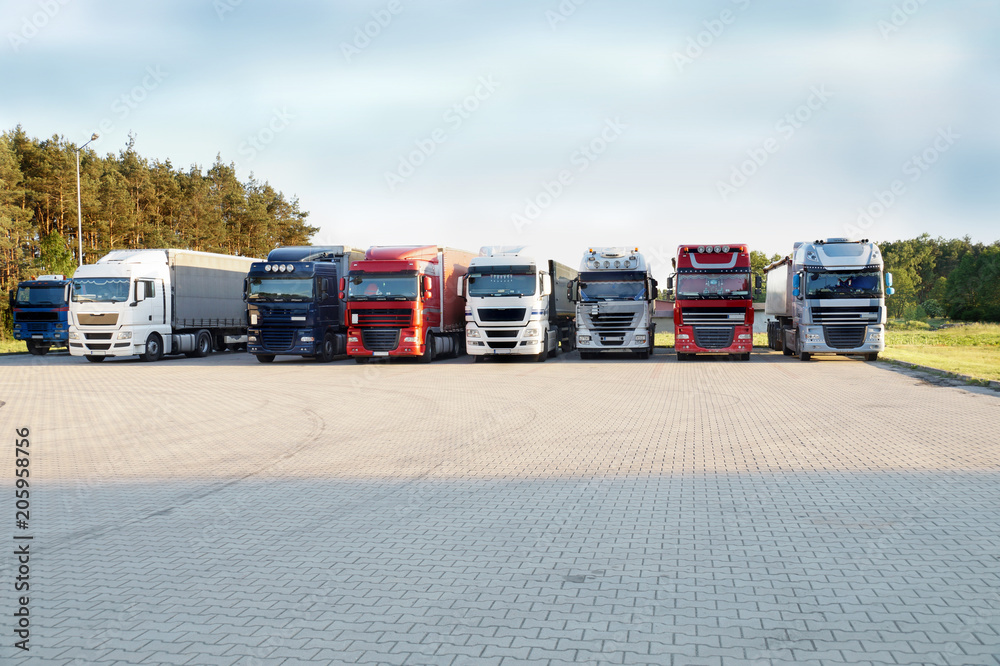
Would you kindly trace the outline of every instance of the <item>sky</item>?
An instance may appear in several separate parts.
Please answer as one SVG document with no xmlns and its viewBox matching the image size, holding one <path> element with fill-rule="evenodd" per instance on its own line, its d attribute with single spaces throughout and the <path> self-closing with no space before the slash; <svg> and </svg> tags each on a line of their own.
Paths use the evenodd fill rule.
<svg viewBox="0 0 1000 666">
<path fill-rule="evenodd" d="M 1000 238 L 1000 39 L 1000 2 L 969 0 L 706 1 L 550 0 L 537 1 L 373 0 L 266 2 L 259 0 L 103 0 L 5 0 L 0 9 L 0 130 L 19 125 L 37 139 L 60 135 L 77 146 L 99 132 L 91 147 L 101 154 L 118 154 L 133 134 L 138 154 L 182 168 L 208 168 L 217 158 L 297 199 L 318 231 L 312 243 L 358 246 L 436 244 L 476 251 L 483 245 L 526 245 L 533 254 L 575 266 L 591 246 L 638 246 L 663 273 L 679 243 L 747 244 L 768 254 L 787 254 L 795 241 L 842 237 L 894 240 L 925 234 L 990 242 Z"/>
</svg>

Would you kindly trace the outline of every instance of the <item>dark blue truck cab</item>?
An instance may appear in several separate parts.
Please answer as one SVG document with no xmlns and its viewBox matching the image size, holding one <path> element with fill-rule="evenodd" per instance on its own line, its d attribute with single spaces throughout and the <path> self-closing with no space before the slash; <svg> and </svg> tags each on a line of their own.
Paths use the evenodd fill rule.
<svg viewBox="0 0 1000 666">
<path fill-rule="evenodd" d="M 68 301 L 70 281 L 62 275 L 44 275 L 34 279 L 20 282 L 16 290 L 9 293 L 13 322 L 13 334 L 15 339 L 24 340 L 30 353 L 36 355 L 46 354 L 53 347 L 68 347 Z"/>
<path fill-rule="evenodd" d="M 253 263 L 247 276 L 245 294 L 248 310 L 248 352 L 256 356 L 258 362 L 269 363 L 278 355 L 293 355 L 314 358 L 321 362 L 328 362 L 338 355 L 346 354 L 347 346 L 343 299 L 339 289 L 339 280 L 347 274 L 351 262 L 365 258 L 362 250 L 341 246 L 293 246 L 277 248 L 269 253 L 267 261 Z"/>
</svg>

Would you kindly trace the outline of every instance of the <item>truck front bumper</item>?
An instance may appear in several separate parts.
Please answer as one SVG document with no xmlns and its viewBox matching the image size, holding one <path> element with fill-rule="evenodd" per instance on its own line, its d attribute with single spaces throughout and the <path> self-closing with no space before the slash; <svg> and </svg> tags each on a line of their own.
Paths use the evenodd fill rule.
<svg viewBox="0 0 1000 666">
<path fill-rule="evenodd" d="M 366 348 L 364 342 L 363 329 L 351 327 L 348 331 L 347 340 L 347 352 L 350 356 L 363 357 L 414 357 L 424 355 L 426 347 L 424 341 L 426 337 L 423 330 L 411 328 L 399 329 L 395 347 L 391 349 L 378 349 L 374 350 Z M 398 329 L 384 329 L 394 332 Z"/>
<path fill-rule="evenodd" d="M 801 351 L 813 354 L 839 354 L 844 355 L 883 352 L 885 347 L 884 327 L 880 325 L 866 327 L 862 343 L 858 346 L 844 347 L 830 345 L 823 326 L 815 325 L 804 326 L 800 332 L 799 343 Z"/>
<path fill-rule="evenodd" d="M 628 350 L 644 350 L 650 347 L 649 332 L 645 329 L 635 329 L 618 333 L 612 333 L 582 329 L 577 329 L 576 336 L 576 347 L 582 351 L 606 351 L 610 352 Z"/>
<path fill-rule="evenodd" d="M 274 329 L 284 335 L 274 336 L 278 339 L 283 339 L 288 341 L 281 349 L 270 347 L 265 342 L 265 337 L 260 328 L 248 328 L 247 345 L 248 353 L 259 355 L 298 355 L 303 356 L 316 354 L 322 341 L 316 339 L 313 329 L 292 329 L 289 336 L 289 330 Z"/>
<path fill-rule="evenodd" d="M 717 348 L 700 346 L 696 343 L 696 339 L 693 325 L 675 327 L 675 349 L 678 353 L 697 354 L 725 354 L 748 353 L 752 351 L 753 345 L 753 334 L 750 326 L 736 326 L 733 332 L 732 343 L 724 347 Z"/>
<path fill-rule="evenodd" d="M 547 333 L 547 329 L 543 328 L 538 322 L 531 322 L 525 327 L 480 327 L 469 321 L 466 326 L 466 350 L 469 355 L 539 355 L 544 348 L 544 337 Z"/>
</svg>

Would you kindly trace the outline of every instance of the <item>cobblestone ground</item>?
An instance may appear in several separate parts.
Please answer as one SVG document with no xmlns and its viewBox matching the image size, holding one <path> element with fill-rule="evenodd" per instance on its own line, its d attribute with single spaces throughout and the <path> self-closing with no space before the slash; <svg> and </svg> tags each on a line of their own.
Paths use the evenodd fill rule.
<svg viewBox="0 0 1000 666">
<path fill-rule="evenodd" d="M 31 430 L 30 652 L 15 649 L 14 556 L 13 454 L 0 470 L 3 553 L 0 662 L 47 664 L 289 664 L 306 662 L 396 664 L 1000 664 L 1000 394 L 983 389 L 942 387 L 882 365 L 838 358 L 802 363 L 774 354 L 756 355 L 750 363 L 655 359 L 580 361 L 576 353 L 543 363 L 473 363 L 467 358 L 424 366 L 280 361 L 264 367 L 241 353 L 199 359 L 111 360 L 99 365 L 64 356 L 0 357 L 0 422 L 10 438 L 17 426 Z"/>
</svg>

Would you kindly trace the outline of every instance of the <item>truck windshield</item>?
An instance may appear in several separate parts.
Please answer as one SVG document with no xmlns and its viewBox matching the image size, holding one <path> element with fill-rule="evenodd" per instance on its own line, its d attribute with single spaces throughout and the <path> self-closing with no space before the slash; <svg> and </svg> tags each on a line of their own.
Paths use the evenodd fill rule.
<svg viewBox="0 0 1000 666">
<path fill-rule="evenodd" d="M 537 283 L 536 276 L 532 273 L 470 272 L 467 279 L 468 289 L 468 295 L 474 297 L 505 296 L 530 296 L 535 294 Z"/>
<path fill-rule="evenodd" d="M 750 284 L 749 273 L 708 273 L 686 274 L 678 274 L 677 298 L 690 300 L 705 299 L 740 298 L 748 298 L 750 294 Z"/>
<path fill-rule="evenodd" d="M 16 304 L 20 306 L 54 306 L 65 305 L 65 288 L 62 286 L 26 286 L 18 288 L 16 299 Z"/>
<path fill-rule="evenodd" d="M 848 298 L 878 298 L 882 297 L 881 282 L 881 272 L 877 270 L 849 271 L 815 271 L 811 270 L 807 273 L 806 288 L 806 297 L 821 299 Z"/>
<path fill-rule="evenodd" d="M 126 302 L 129 297 L 129 278 L 77 278 L 72 281 L 72 301 L 77 302 Z"/>
<path fill-rule="evenodd" d="M 585 301 L 606 300 L 642 300 L 645 296 L 645 282 L 635 281 L 580 281 L 580 298 Z"/>
<path fill-rule="evenodd" d="M 353 274 L 348 281 L 348 299 L 353 301 L 382 300 L 400 300 L 404 301 L 415 300 L 417 296 L 417 277 L 412 275 L 373 274 Z"/>
<path fill-rule="evenodd" d="M 294 301 L 299 302 L 313 299 L 313 278 L 265 278 L 249 278 L 247 300 L 260 301 Z"/>
</svg>

